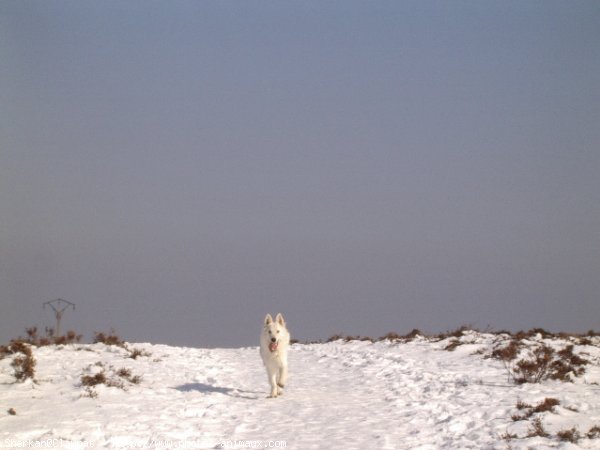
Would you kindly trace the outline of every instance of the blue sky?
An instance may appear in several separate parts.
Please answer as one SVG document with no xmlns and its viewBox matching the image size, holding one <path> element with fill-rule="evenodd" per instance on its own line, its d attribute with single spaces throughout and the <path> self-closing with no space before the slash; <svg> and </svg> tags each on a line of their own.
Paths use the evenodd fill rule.
<svg viewBox="0 0 600 450">
<path fill-rule="evenodd" d="M 147 2 L 7 1 L 0 3 L 0 333 L 2 342 L 23 332 L 24 326 L 53 324 L 42 302 L 61 297 L 78 304 L 75 312 L 66 313 L 63 325 L 87 334 L 112 327 L 129 340 L 203 346 L 255 345 L 264 313 L 284 312 L 296 338 L 317 339 L 339 332 L 376 336 L 418 328 L 432 332 L 468 325 L 514 329 L 539 327 L 580 332 L 598 327 L 600 276 L 600 6 L 596 1 L 368 2 Z"/>
</svg>

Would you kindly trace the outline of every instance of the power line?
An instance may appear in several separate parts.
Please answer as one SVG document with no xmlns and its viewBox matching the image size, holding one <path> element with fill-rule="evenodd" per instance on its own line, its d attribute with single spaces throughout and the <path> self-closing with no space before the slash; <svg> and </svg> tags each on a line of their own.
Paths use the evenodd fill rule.
<svg viewBox="0 0 600 450">
<path fill-rule="evenodd" d="M 43 303 L 43 307 L 45 310 L 46 305 L 49 305 L 52 309 L 54 311 L 57 323 L 56 326 L 56 331 L 55 336 L 58 337 L 60 336 L 60 325 L 62 317 L 64 313 L 68 308 L 72 307 L 73 311 L 75 308 L 75 304 L 71 302 L 59 298 L 54 300 L 48 301 Z"/>
</svg>

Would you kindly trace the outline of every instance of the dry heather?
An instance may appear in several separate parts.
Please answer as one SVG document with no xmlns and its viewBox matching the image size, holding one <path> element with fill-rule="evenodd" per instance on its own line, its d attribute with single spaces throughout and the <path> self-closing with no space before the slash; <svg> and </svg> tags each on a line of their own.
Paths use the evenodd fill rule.
<svg viewBox="0 0 600 450">
<path fill-rule="evenodd" d="M 512 338 L 509 343 L 496 349 L 491 353 L 491 357 L 502 361 L 507 372 L 509 380 L 517 384 L 530 383 L 538 383 L 544 380 L 555 380 L 567 382 L 584 374 L 588 361 L 573 353 L 574 345 L 568 345 L 558 352 L 548 345 L 541 343 L 530 343 L 526 344 L 522 341 Z"/>
<path fill-rule="evenodd" d="M 141 356 L 146 357 L 151 356 L 151 353 L 135 348 L 130 348 L 127 343 L 120 338 L 116 333 L 113 328 L 109 333 L 99 332 L 95 332 L 94 343 L 101 343 L 110 346 L 116 346 L 125 349 L 128 353 L 128 358 L 136 359 Z"/>
<path fill-rule="evenodd" d="M 120 389 L 127 390 L 125 382 L 136 385 L 140 383 L 142 379 L 142 377 L 138 375 L 133 375 L 130 369 L 126 368 L 116 369 L 111 366 L 107 368 L 102 362 L 98 362 L 93 366 L 89 366 L 84 372 L 89 372 L 82 374 L 80 380 L 81 386 L 85 388 L 85 396 L 92 398 L 98 397 L 98 393 L 94 388 L 99 385 L 103 385 Z M 91 373 L 94 366 L 100 367 L 101 372 Z"/>
<path fill-rule="evenodd" d="M 10 355 L 15 355 L 11 364 L 14 370 L 14 376 L 17 382 L 23 382 L 28 379 L 34 380 L 36 362 L 30 344 L 20 341 L 13 341 L 7 346 L 0 346 L 0 359 Z"/>
</svg>

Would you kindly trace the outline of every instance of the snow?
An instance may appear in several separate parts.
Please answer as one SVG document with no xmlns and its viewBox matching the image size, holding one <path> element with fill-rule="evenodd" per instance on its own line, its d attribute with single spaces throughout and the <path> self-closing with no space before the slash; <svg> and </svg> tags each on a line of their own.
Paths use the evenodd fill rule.
<svg viewBox="0 0 600 450">
<path fill-rule="evenodd" d="M 420 337 L 410 342 L 339 341 L 321 344 L 294 344 L 290 351 L 290 379 L 281 398 L 266 399 L 269 388 L 257 347 L 230 349 L 201 349 L 132 343 L 128 346 L 148 353 L 133 360 L 126 349 L 102 344 L 53 346 L 32 348 L 37 361 L 35 382 L 15 383 L 10 355 L 0 361 L 0 447 L 101 448 L 199 448 L 376 449 L 585 449 L 600 448 L 600 440 L 586 437 L 588 430 L 600 423 L 600 339 L 594 338 L 594 345 L 575 345 L 576 352 L 590 360 L 585 376 L 572 383 L 549 381 L 537 384 L 516 385 L 507 381 L 507 373 L 501 361 L 483 357 L 502 338 L 493 334 L 465 333 L 454 351 L 444 351 L 450 340 L 435 342 Z M 523 413 L 516 408 L 518 400 L 535 406 L 549 396 L 561 402 L 554 410 L 535 414 L 527 420 L 513 421 L 510 416 Z M 101 385 L 85 389 L 80 377 L 102 372 L 122 387 Z M 583 437 L 576 443 L 560 441 L 556 432 L 576 427 Z M 528 437 L 534 418 L 539 417 L 550 437 Z M 131 383 L 117 374 L 122 368 L 142 377 L 139 384 Z M 553 340 L 551 344 L 560 348 L 565 342 Z M 13 407 L 15 415 L 6 412 Z"/>
</svg>

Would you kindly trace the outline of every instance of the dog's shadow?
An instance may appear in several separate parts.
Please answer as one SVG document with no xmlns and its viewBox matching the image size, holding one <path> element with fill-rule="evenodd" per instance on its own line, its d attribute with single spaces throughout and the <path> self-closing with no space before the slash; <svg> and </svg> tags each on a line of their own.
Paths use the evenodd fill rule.
<svg viewBox="0 0 600 450">
<path fill-rule="evenodd" d="M 181 392 L 198 392 L 208 394 L 213 393 L 217 393 L 237 398 L 252 399 L 258 399 L 259 396 L 248 395 L 251 394 L 259 394 L 259 392 L 251 391 L 246 391 L 239 389 L 211 385 L 203 383 L 188 383 L 174 387 L 175 389 Z"/>
</svg>

